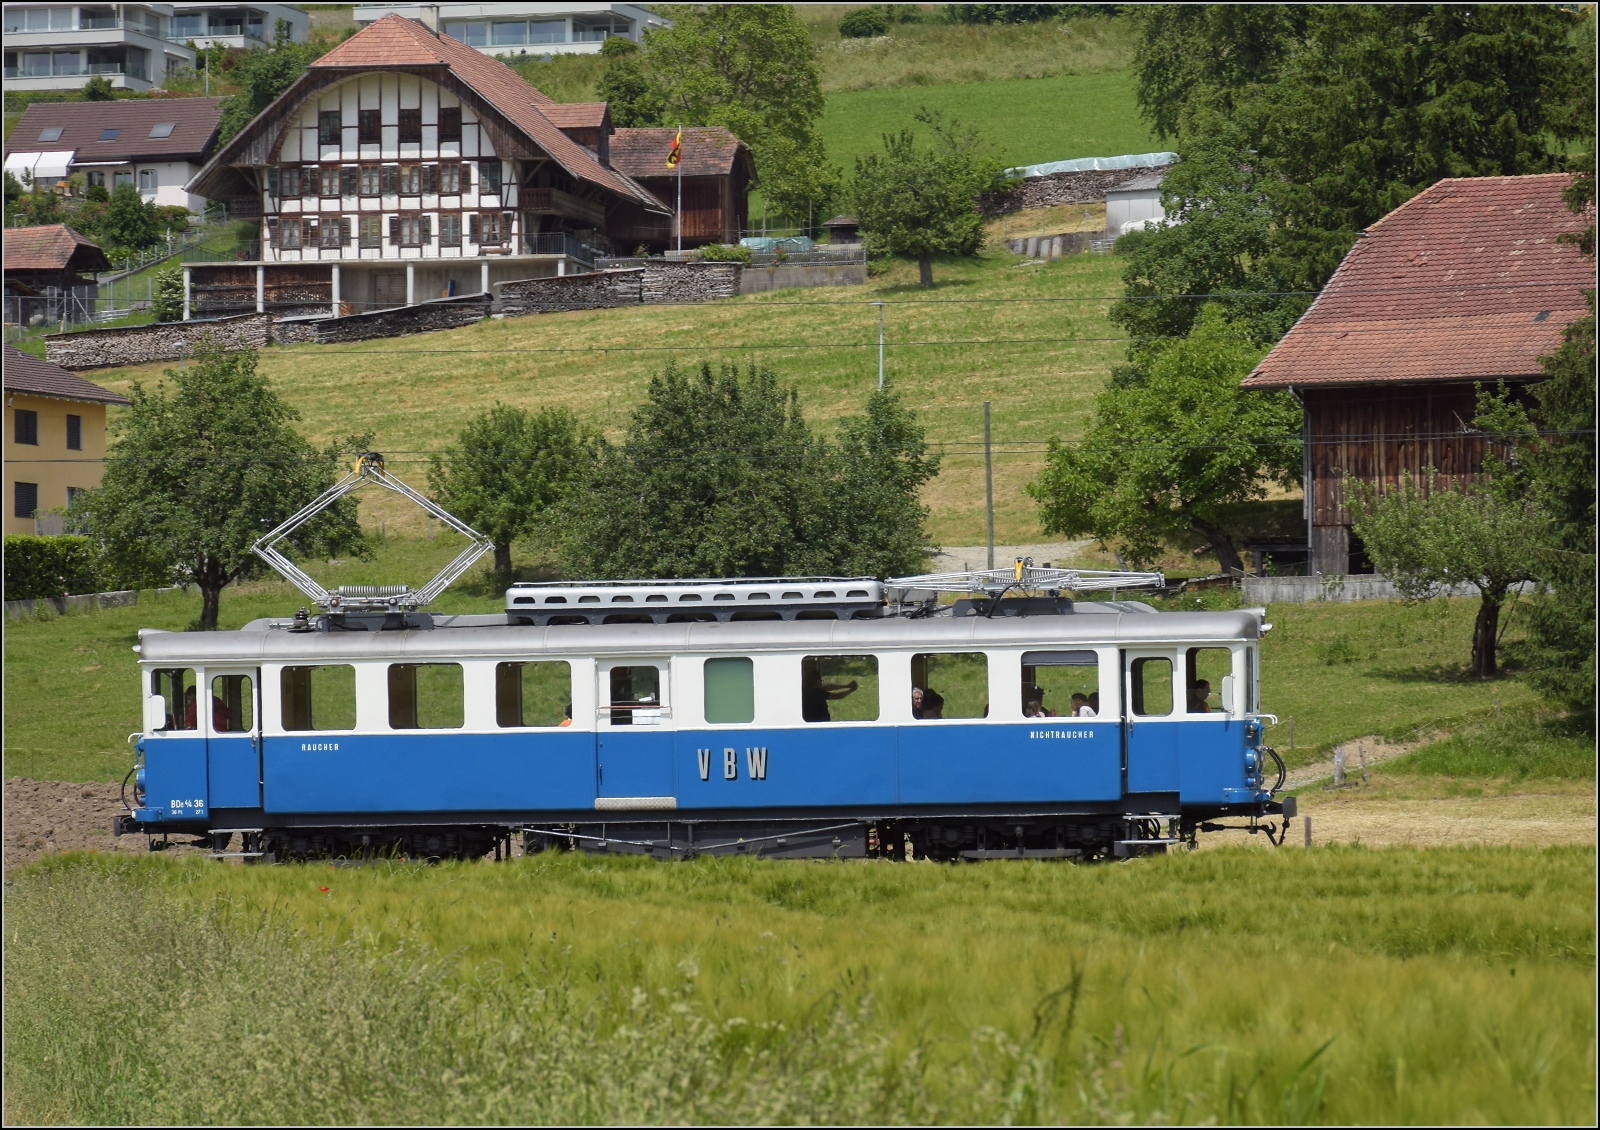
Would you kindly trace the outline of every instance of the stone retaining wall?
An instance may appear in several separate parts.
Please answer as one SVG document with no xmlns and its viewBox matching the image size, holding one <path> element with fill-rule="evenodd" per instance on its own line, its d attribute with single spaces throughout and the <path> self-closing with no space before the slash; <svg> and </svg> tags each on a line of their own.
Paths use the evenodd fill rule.
<svg viewBox="0 0 1600 1130">
<path fill-rule="evenodd" d="M 71 612 L 136 605 L 140 598 L 140 590 L 120 590 L 102 593 L 9 601 L 4 602 L 7 617 L 12 620 L 47 617 L 51 615 L 64 615 Z M 144 591 L 156 598 L 180 591 L 179 586 Z"/>
<path fill-rule="evenodd" d="M 314 326 L 315 341 L 322 343 L 347 342 L 409 335 L 456 328 L 478 322 L 488 315 L 492 300 L 489 294 L 478 293 L 429 300 L 415 305 L 368 312 L 336 318 L 331 317 L 300 324 Z"/>
<path fill-rule="evenodd" d="M 739 278 L 739 293 L 750 294 L 795 287 L 864 285 L 867 278 L 867 264 L 862 261 L 853 263 L 823 264 L 806 264 L 744 268 Z"/>
<path fill-rule="evenodd" d="M 1102 238 L 1102 232 L 1078 232 L 1051 236 L 1034 236 L 1006 240 L 1006 246 L 1014 253 L 1031 259 L 1059 257 L 1063 255 L 1089 252 L 1091 243 Z"/>
<path fill-rule="evenodd" d="M 741 276 L 745 269 L 738 263 L 677 263 L 652 260 L 637 268 L 511 281 L 499 284 L 501 308 L 508 315 L 608 308 L 628 305 L 703 302 L 741 294 Z"/>
<path fill-rule="evenodd" d="M 269 340 L 273 318 L 272 314 L 244 314 L 215 320 L 166 323 L 52 334 L 45 337 L 47 360 L 68 369 L 79 370 L 177 360 L 182 356 L 193 356 L 207 335 L 225 349 L 263 348 Z"/>
<path fill-rule="evenodd" d="M 1077 172 L 1065 172 L 1024 179 L 1009 191 L 979 194 L 979 210 L 988 215 L 997 215 L 1003 212 L 1058 205 L 1103 202 L 1107 192 L 1141 176 L 1164 172 L 1170 166 L 1152 166 L 1110 170 L 1089 170 Z"/>
</svg>

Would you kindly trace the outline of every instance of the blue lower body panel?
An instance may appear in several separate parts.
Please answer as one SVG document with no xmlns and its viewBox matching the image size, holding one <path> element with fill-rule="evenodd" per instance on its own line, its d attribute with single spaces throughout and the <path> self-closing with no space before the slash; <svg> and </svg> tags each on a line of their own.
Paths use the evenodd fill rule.
<svg viewBox="0 0 1600 1130">
<path fill-rule="evenodd" d="M 255 808 L 261 805 L 260 768 L 255 738 L 245 736 L 215 737 L 207 739 L 209 792 L 211 805 L 216 808 Z"/>
<path fill-rule="evenodd" d="M 899 801 L 904 804 L 1027 803 L 1115 801 L 1121 797 L 1121 727 L 1118 722 L 1068 718 L 1041 718 L 1018 724 L 928 722 L 900 729 Z"/>
<path fill-rule="evenodd" d="M 209 812 L 209 798 L 206 739 L 189 732 L 191 736 L 175 737 L 148 735 L 141 742 L 145 760 L 145 809 L 156 814 L 153 819 L 160 821 L 205 820 Z"/>
<path fill-rule="evenodd" d="M 897 728 L 886 726 L 853 726 L 821 723 L 804 728 L 682 731 L 677 734 L 678 808 L 850 807 L 895 804 Z"/>
</svg>

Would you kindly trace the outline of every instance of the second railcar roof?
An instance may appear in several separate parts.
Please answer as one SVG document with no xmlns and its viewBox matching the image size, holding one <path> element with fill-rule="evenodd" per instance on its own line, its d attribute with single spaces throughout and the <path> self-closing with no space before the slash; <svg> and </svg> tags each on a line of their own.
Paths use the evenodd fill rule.
<svg viewBox="0 0 1600 1130">
<path fill-rule="evenodd" d="M 540 627 L 494 623 L 460 623 L 468 618 L 441 617 L 433 630 L 384 632 L 293 632 L 285 630 L 288 621 L 256 622 L 236 632 L 175 632 L 145 629 L 140 632 L 142 660 L 200 662 L 378 659 L 386 657 L 458 657 L 543 654 L 579 656 L 695 653 L 827 651 L 969 646 L 1026 647 L 1200 643 L 1258 639 L 1265 629 L 1263 609 L 1221 612 L 1119 613 L 1029 617 L 889 618 L 866 620 L 713 622 Z"/>
</svg>

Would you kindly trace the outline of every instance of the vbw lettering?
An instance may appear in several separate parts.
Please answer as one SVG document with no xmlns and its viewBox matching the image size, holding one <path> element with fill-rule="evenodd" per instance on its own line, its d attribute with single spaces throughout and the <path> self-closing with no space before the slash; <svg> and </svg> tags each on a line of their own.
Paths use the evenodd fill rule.
<svg viewBox="0 0 1600 1130">
<path fill-rule="evenodd" d="M 747 778 L 751 780 L 765 780 L 767 776 L 767 759 L 768 751 L 766 747 L 746 747 L 745 752 Z M 722 749 L 723 778 L 730 781 L 738 779 L 738 750 L 732 747 Z M 707 748 L 698 748 L 697 753 L 699 774 L 701 781 L 709 781 L 713 750 Z"/>
</svg>

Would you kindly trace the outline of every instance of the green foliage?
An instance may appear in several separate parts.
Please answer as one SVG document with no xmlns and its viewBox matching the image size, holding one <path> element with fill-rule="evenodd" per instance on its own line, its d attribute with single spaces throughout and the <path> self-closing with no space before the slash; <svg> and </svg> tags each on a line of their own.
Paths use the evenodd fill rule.
<svg viewBox="0 0 1600 1130">
<path fill-rule="evenodd" d="M 1091 535 L 1104 544 L 1121 543 L 1129 560 L 1140 565 L 1158 558 L 1165 540 L 1186 531 L 1208 541 L 1223 572 L 1243 568 L 1225 507 L 1263 497 L 1266 482 L 1292 485 L 1300 475 L 1300 411 L 1290 395 L 1280 392 L 1264 394 L 1241 389 L 1238 384 L 1264 354 L 1214 305 L 1204 309 L 1191 336 L 1152 353 L 1147 376 L 1137 383 L 1108 389 L 1095 400 L 1095 418 L 1081 444 L 1052 440 L 1043 474 L 1027 491 L 1037 501 L 1041 523 L 1048 533 L 1072 537 Z"/>
<path fill-rule="evenodd" d="M 157 215 L 154 203 L 146 200 L 132 184 L 124 184 L 116 187 L 110 194 L 106 208 L 98 223 L 98 234 L 103 245 L 110 249 L 123 250 L 142 250 L 153 246 L 164 237 L 164 230 Z"/>
<path fill-rule="evenodd" d="M 502 578 L 511 576 L 511 550 L 514 540 L 539 532 L 572 487 L 583 479 L 594 456 L 596 437 L 584 429 L 570 409 L 547 407 L 535 413 L 498 404 L 466 424 L 453 445 L 431 459 L 428 483 L 441 505 L 495 541 L 495 570 Z"/>
<path fill-rule="evenodd" d="M 615 126 L 625 128 L 661 126 L 666 97 L 646 74 L 642 60 L 637 56 L 637 45 L 623 37 L 610 37 L 603 46 L 602 55 L 608 59 L 608 66 L 598 84 L 597 96 L 608 103 L 610 116 Z M 616 50 L 606 51 L 613 43 L 626 43 L 634 51 L 624 52 Z"/>
<path fill-rule="evenodd" d="M 942 118 L 938 111 L 921 110 L 915 120 L 927 126 L 933 140 L 924 148 L 909 129 L 883 136 L 883 153 L 857 159 L 850 191 L 852 208 L 873 249 L 881 253 L 913 256 L 918 260 L 921 286 L 931 287 L 933 255 L 972 256 L 984 246 L 985 230 L 975 202 L 979 192 L 996 187 L 1001 177 L 1000 164 L 986 151 L 976 130 Z"/>
<path fill-rule="evenodd" d="M 260 536 L 310 502 L 337 478 L 338 450 L 315 451 L 291 426 L 298 417 L 259 376 L 255 351 L 226 352 L 205 335 L 185 365 L 165 373 L 167 384 L 150 391 L 136 381 L 131 390 L 132 407 L 122 416 L 101 487 L 79 495 L 87 522 L 111 567 L 139 575 L 164 566 L 177 569 L 199 587 L 203 600 L 199 627 L 215 630 L 222 587 L 259 571 L 263 564 L 250 550 Z M 360 535 L 353 498 L 341 500 L 289 540 L 290 548 L 303 552 L 347 548 L 358 555 L 368 551 Z M 353 437 L 346 448 L 364 449 L 367 437 Z"/>
<path fill-rule="evenodd" d="M 298 80 L 309 64 L 324 53 L 328 47 L 311 43 L 296 43 L 279 36 L 271 48 L 244 52 L 232 59 L 230 78 L 239 89 L 224 101 L 218 136 L 218 145 L 226 143 Z"/>
<path fill-rule="evenodd" d="M 10 601 L 95 592 L 96 588 L 93 554 L 87 537 L 71 535 L 49 537 L 28 535 L 6 535 L 4 541 L 4 599 Z"/>
<path fill-rule="evenodd" d="M 605 58 L 619 58 L 639 55 L 641 49 L 639 44 L 626 36 L 610 35 L 603 41 L 599 54 Z"/>
<path fill-rule="evenodd" d="M 1385 768 L 1388 773 L 1484 779 L 1592 779 L 1596 772 L 1596 748 L 1590 734 L 1569 724 L 1555 725 L 1520 716 L 1515 720 L 1467 730 L 1392 761 Z"/>
<path fill-rule="evenodd" d="M 1572 33 L 1589 15 L 1554 6 L 1338 5 L 1330 6 L 1152 6 L 1139 11 L 1138 95 L 1141 107 L 1160 135 L 1176 138 L 1181 163 L 1166 184 L 1167 212 L 1189 222 L 1137 245 L 1140 260 L 1130 265 L 1130 293 L 1209 293 L 1208 287 L 1255 291 L 1316 291 L 1329 278 L 1361 230 L 1443 177 L 1533 174 L 1564 166 L 1567 143 L 1593 135 L 1593 122 L 1574 109 L 1594 80 L 1592 53 L 1583 55 Z M 1164 321 L 1180 325 L 1193 304 L 1159 303 Z M 1299 312 L 1295 300 L 1271 312 L 1269 332 Z M 1218 212 L 1216 224 L 1196 226 L 1200 213 Z"/>
<path fill-rule="evenodd" d="M 703 245 L 698 251 L 698 256 L 702 261 L 713 262 L 735 262 L 748 265 L 751 260 L 750 248 L 737 244 L 713 244 Z"/>
<path fill-rule="evenodd" d="M 103 75 L 95 75 L 87 81 L 81 91 L 83 100 L 88 102 L 111 101 L 115 99 L 115 93 L 109 79 Z"/>
<path fill-rule="evenodd" d="M 839 31 L 841 36 L 847 38 L 868 38 L 887 34 L 890 24 L 887 12 L 876 6 L 868 6 L 849 12 L 839 22 Z"/>
<path fill-rule="evenodd" d="M 152 312 L 158 322 L 174 322 L 182 319 L 184 294 L 182 266 L 175 264 L 157 271 L 154 277 L 154 295 L 152 305 Z"/>
<path fill-rule="evenodd" d="M 1472 642 L 1472 673 L 1485 678 L 1496 674 L 1500 608 L 1514 584 L 1537 579 L 1533 549 L 1548 542 L 1549 522 L 1525 499 L 1497 490 L 1471 490 L 1441 481 L 1431 467 L 1425 483 L 1419 483 L 1406 472 L 1397 487 L 1380 496 L 1371 484 L 1347 478 L 1345 487 L 1351 499 L 1352 531 L 1361 539 L 1377 571 L 1387 576 L 1408 600 L 1427 600 L 1463 583 L 1474 585 L 1482 597 Z"/>
<path fill-rule="evenodd" d="M 1115 9 L 1116 5 L 1079 5 L 1004 3 L 1000 4 L 948 4 L 944 6 L 944 16 L 951 23 L 974 25 L 1031 23 L 1058 18 L 1064 8 L 1110 8 Z"/>
<path fill-rule="evenodd" d="M 85 201 L 92 204 L 106 204 L 109 200 L 109 192 L 103 184 L 94 184 L 87 187 L 85 191 Z"/>
<path fill-rule="evenodd" d="M 780 387 L 771 369 L 725 366 L 715 373 L 708 362 L 690 374 L 670 365 L 650 382 L 647 402 L 636 410 L 624 444 L 604 447 L 593 478 L 570 498 L 568 532 L 571 560 L 590 575 L 620 577 L 770 576 L 887 573 L 916 565 L 926 556 L 918 489 L 937 471 L 920 429 L 891 392 L 875 394 L 864 420 L 845 422 L 837 450 L 820 443 L 806 424 L 795 392 Z"/>
<path fill-rule="evenodd" d="M 762 150 L 760 170 L 762 191 L 774 217 L 788 219 L 796 226 L 804 225 L 809 229 L 829 217 L 842 196 L 844 188 L 842 174 L 829 160 L 824 146 L 818 137 L 801 144 L 788 136 L 773 135 Z"/>
</svg>

